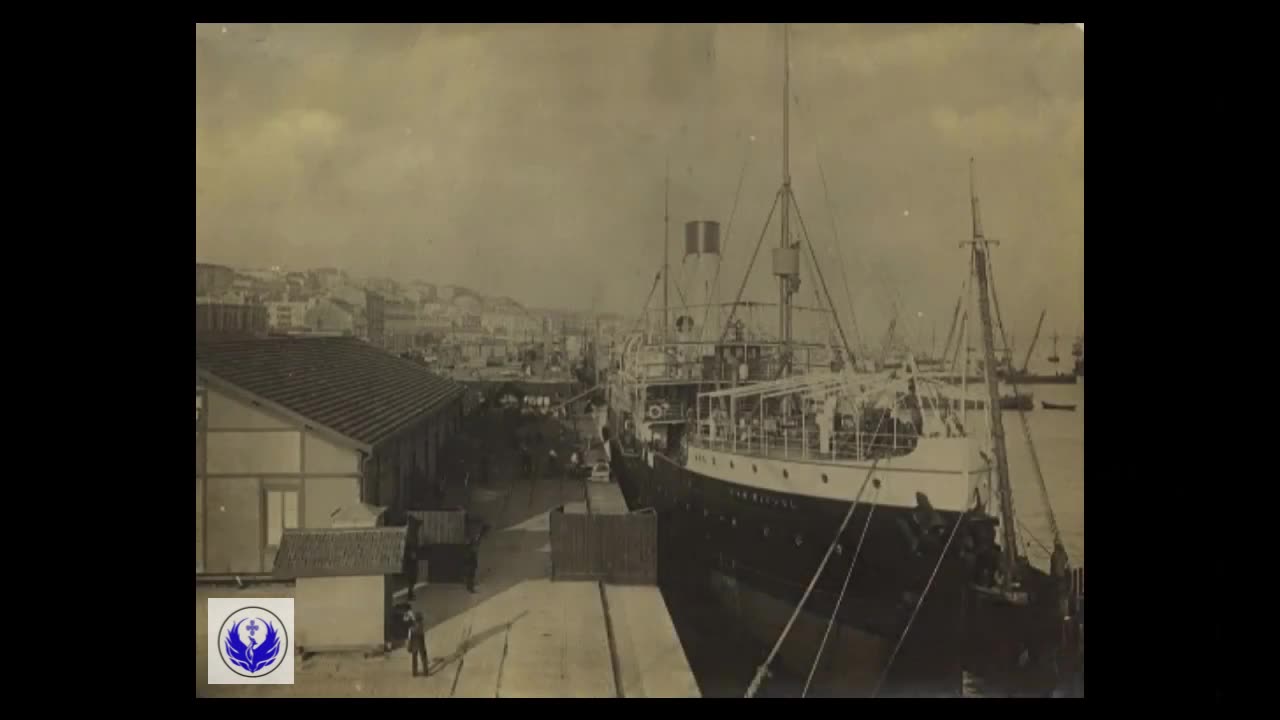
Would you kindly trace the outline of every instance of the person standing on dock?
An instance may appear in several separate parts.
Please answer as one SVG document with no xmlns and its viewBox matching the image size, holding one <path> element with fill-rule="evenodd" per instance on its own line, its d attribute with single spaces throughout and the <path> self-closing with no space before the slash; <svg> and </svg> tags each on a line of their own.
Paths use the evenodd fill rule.
<svg viewBox="0 0 1280 720">
<path fill-rule="evenodd" d="M 425 619 L 421 612 L 411 611 L 408 618 L 410 625 L 407 644 L 407 648 L 412 658 L 412 673 L 414 677 L 418 676 L 419 658 L 422 663 L 422 671 L 423 675 L 429 675 L 429 668 L 426 642 Z"/>
</svg>

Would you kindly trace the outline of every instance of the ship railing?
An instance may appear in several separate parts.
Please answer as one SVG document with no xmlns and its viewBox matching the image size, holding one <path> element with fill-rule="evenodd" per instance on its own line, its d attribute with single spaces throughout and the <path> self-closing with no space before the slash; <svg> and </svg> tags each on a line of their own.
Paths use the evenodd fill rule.
<svg viewBox="0 0 1280 720">
<path fill-rule="evenodd" d="M 896 424 L 876 432 L 869 432 L 858 429 L 850 431 L 836 431 L 824 434 L 813 428 L 798 427 L 764 431 L 757 425 L 734 428 L 716 426 L 714 429 L 705 422 L 691 438 L 695 447 L 767 458 L 820 462 L 827 461 L 858 460 L 904 455 L 915 449 L 918 435 L 900 430 Z"/>
<path fill-rule="evenodd" d="M 740 362 L 709 356 L 691 360 L 678 360 L 666 359 L 628 363 L 628 371 L 641 379 L 652 382 L 663 381 L 696 380 L 732 382 L 738 380 L 750 382 L 768 382 L 776 379 L 782 366 L 780 360 L 772 356 L 748 360 L 746 377 L 741 374 Z M 797 348 L 793 353 L 790 364 L 791 371 L 798 375 L 830 370 L 830 362 L 819 351 L 823 348 Z"/>
<path fill-rule="evenodd" d="M 675 335 L 680 329 L 680 317 L 684 316 L 693 321 L 692 334 L 705 341 L 715 342 L 729 325 L 729 336 L 737 330 L 748 336 L 767 336 L 776 326 L 778 318 L 778 303 L 739 301 L 740 302 L 700 303 L 664 309 L 660 307 L 647 310 L 642 322 L 645 335 L 661 337 L 664 327 L 669 335 Z M 790 306 L 793 338 L 825 338 L 830 332 L 833 312 L 828 308 L 794 304 Z"/>
<path fill-rule="evenodd" d="M 651 403 L 645 409 L 644 419 L 651 423 L 683 421 L 689 420 L 691 406 L 685 402 L 667 403 Z"/>
</svg>

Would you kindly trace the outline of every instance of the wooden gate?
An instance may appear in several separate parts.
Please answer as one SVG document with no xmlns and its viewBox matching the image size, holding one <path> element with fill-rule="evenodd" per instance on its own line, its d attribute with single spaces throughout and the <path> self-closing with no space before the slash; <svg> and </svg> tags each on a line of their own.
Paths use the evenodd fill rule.
<svg viewBox="0 0 1280 720">
<path fill-rule="evenodd" d="M 552 552 L 552 579 L 559 581 L 592 580 L 621 585 L 654 585 L 657 581 L 657 515 L 650 513 L 596 515 L 583 512 L 567 512 L 561 507 L 550 514 L 550 529 Z"/>
</svg>

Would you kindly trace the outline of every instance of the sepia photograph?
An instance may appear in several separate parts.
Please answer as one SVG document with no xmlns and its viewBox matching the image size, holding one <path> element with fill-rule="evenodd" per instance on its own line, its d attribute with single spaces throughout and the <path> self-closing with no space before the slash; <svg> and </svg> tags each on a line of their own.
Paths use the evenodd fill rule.
<svg viewBox="0 0 1280 720">
<path fill-rule="evenodd" d="M 931 24 L 196 24 L 196 698 L 1059 698 L 1084 697 L 1084 24 Z"/>
</svg>

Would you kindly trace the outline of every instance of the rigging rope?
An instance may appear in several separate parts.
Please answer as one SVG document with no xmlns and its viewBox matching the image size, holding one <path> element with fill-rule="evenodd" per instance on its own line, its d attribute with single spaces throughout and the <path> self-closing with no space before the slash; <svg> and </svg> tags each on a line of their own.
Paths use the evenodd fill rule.
<svg viewBox="0 0 1280 720">
<path fill-rule="evenodd" d="M 1032 540 L 1043 550 L 1047 553 L 1051 554 L 1051 550 L 1032 533 L 1032 532 L 1020 519 L 1018 523 L 1026 536 Z"/>
<path fill-rule="evenodd" d="M 719 249 L 720 261 L 717 265 L 715 273 L 711 284 L 713 296 L 718 296 L 720 272 L 736 214 L 750 159 L 750 144 L 748 144 L 746 155 L 739 179 L 725 232 Z M 705 330 L 711 309 L 711 303 L 708 303 L 704 313 L 703 323 L 699 333 L 699 341 L 704 339 L 703 331 Z"/>
<path fill-rule="evenodd" d="M 765 222 L 739 289 L 724 328 L 719 339 L 718 344 L 724 343 L 736 314 L 743 293 L 753 267 L 775 211 L 782 194 L 782 189 L 779 189 L 775 195 L 774 201 Z"/>
<path fill-rule="evenodd" d="M 662 271 L 660 270 L 655 277 L 653 284 L 639 315 L 636 325 L 636 330 L 631 331 L 633 334 L 644 326 L 648 308 L 654 294 L 662 277 Z"/>
<path fill-rule="evenodd" d="M 836 619 L 859 556 L 872 519 L 881 489 L 877 486 L 864 527 L 833 611 L 803 689 L 801 697 L 805 698 L 816 670 L 819 665 L 829 636 Z"/>
<path fill-rule="evenodd" d="M 923 604 L 958 530 L 964 519 L 964 514 L 960 514 L 931 574 L 924 590 L 914 608 L 906 626 L 895 647 L 880 677 L 872 697 L 878 696 L 893 664 Z"/>
<path fill-rule="evenodd" d="M 1034 472 L 1037 479 L 1042 500 L 1049 523 L 1055 546 L 1063 546 L 1061 536 L 1044 477 L 1033 440 L 1026 412 L 1018 402 L 1017 407 L 1024 438 L 1028 448 Z M 999 305 L 990 254 L 986 252 L 988 267 L 988 282 L 996 312 L 1002 343 L 1008 348 L 1003 325 L 999 320 Z M 1011 371 L 1007 376 L 1007 381 L 1013 390 L 1016 399 L 1020 393 L 1015 374 Z M 1034 347 L 1034 342 L 1028 351 L 1028 358 Z"/>
<path fill-rule="evenodd" d="M 835 312 L 835 305 L 826 284 L 824 275 L 817 260 L 813 245 L 801 212 L 793 194 L 790 196 L 792 206 L 795 210 L 804 236 L 805 242 L 810 252 L 821 285 L 828 302 L 832 308 L 832 315 L 847 355 L 851 363 L 855 357 L 852 352 L 840 321 L 839 316 Z"/>
<path fill-rule="evenodd" d="M 829 351 L 837 349 L 834 342 L 835 338 L 834 328 L 830 318 L 826 313 L 822 313 L 822 318 L 826 332 L 825 337 Z M 817 283 L 812 283 L 815 300 L 815 308 L 821 309 L 822 301 Z M 813 261 L 802 254 L 800 259 L 807 267 L 811 265 Z M 816 277 L 816 265 L 814 265 L 813 275 Z M 833 306 L 832 315 L 835 311 Z"/>
<path fill-rule="evenodd" d="M 857 495 L 852 503 L 809 584 L 777 641 L 766 659 L 759 667 L 745 694 L 745 698 L 752 698 L 757 693 L 770 665 L 780 649 L 809 596 L 812 592 L 827 563 L 855 510 L 860 499 L 878 466 L 878 458 L 872 464 Z"/>
<path fill-rule="evenodd" d="M 838 230 L 832 206 L 829 187 L 821 160 L 821 153 L 817 130 L 817 123 L 807 104 L 801 106 L 809 127 L 814 142 L 815 158 L 823 190 L 833 234 L 833 247 L 841 272 L 843 285 L 845 290 L 851 324 L 860 353 L 864 350 L 863 340 L 858 326 L 852 293 L 850 288 L 847 269 L 840 246 Z M 854 359 L 850 358 L 851 364 Z"/>
</svg>

